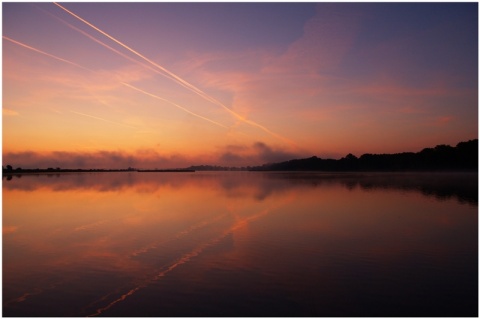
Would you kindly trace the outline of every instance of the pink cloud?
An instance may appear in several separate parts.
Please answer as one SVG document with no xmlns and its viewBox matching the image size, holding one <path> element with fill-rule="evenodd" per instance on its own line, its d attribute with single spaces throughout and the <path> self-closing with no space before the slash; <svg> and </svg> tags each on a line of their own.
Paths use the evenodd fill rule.
<svg viewBox="0 0 480 319">
<path fill-rule="evenodd" d="M 365 85 L 356 85 L 351 88 L 351 93 L 379 96 L 388 96 L 394 98 L 409 96 L 412 97 L 437 97 L 453 95 L 463 95 L 469 91 L 467 90 L 454 88 L 441 83 L 433 84 L 422 87 L 413 87 L 404 85 L 395 81 L 394 77 L 381 77 L 381 85 L 379 80 L 371 81 Z"/>
<path fill-rule="evenodd" d="M 6 234 L 10 234 L 15 232 L 19 229 L 18 228 L 17 226 L 3 226 L 3 230 L 2 231 L 4 235 Z"/>
<path fill-rule="evenodd" d="M 436 118 L 434 123 L 437 125 L 446 125 L 454 121 L 455 117 L 450 115 L 446 115 L 448 116 L 440 116 Z"/>
<path fill-rule="evenodd" d="M 312 73 L 335 69 L 341 62 L 343 57 L 352 45 L 357 32 L 360 15 L 352 10 L 345 10 L 337 5 L 322 4 L 317 7 L 316 15 L 305 24 L 303 36 L 299 39 L 290 45 L 289 49 L 282 55 L 276 59 L 272 59 L 270 63 L 264 67 L 263 72 L 270 73 L 296 73 L 301 72 Z"/>
<path fill-rule="evenodd" d="M 263 49 L 258 51 L 238 52 L 210 53 L 197 55 L 181 66 L 185 70 L 183 74 L 188 74 L 207 87 L 227 91 L 232 95 L 232 107 L 255 116 L 255 111 L 265 108 L 270 109 L 274 104 L 277 110 L 284 109 L 289 104 L 306 105 L 313 104 L 309 100 L 332 89 L 331 81 L 336 82 L 330 75 L 321 74 L 336 68 L 341 63 L 344 56 L 353 44 L 357 30 L 360 16 L 356 12 L 343 10 L 325 4 L 318 7 L 315 16 L 305 23 L 303 36 L 292 43 L 286 51 L 280 54 L 276 52 Z"/>
<path fill-rule="evenodd" d="M 13 110 L 8 109 L 4 108 L 3 107 L 2 112 L 3 116 L 16 116 L 20 115 L 19 113 Z"/>
</svg>

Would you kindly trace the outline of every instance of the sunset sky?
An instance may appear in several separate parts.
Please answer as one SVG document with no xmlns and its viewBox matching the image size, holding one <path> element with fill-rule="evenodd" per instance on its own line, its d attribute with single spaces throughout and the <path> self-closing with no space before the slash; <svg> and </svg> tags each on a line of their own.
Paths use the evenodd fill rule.
<svg viewBox="0 0 480 319">
<path fill-rule="evenodd" d="M 478 3 L 91 3 L 67 3 L 2 3 L 2 48 L 3 164 L 24 168 L 51 167 L 74 168 L 173 168 L 204 164 L 232 166 L 256 165 L 303 157 L 340 158 L 348 154 L 414 152 L 440 144 L 452 145 L 478 137 Z"/>
</svg>

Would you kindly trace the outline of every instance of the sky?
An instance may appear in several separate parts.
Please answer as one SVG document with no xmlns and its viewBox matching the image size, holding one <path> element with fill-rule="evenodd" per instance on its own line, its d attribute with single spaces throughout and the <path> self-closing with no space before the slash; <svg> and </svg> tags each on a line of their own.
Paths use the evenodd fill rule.
<svg viewBox="0 0 480 319">
<path fill-rule="evenodd" d="M 248 166 L 314 156 L 322 158 L 341 158 L 348 154 L 416 152 L 441 144 L 452 145 L 478 137 L 478 3 L 311 3 L 16 3 L 2 2 L 2 134 L 3 164 L 26 168 L 177 168 L 197 165 Z"/>
</svg>

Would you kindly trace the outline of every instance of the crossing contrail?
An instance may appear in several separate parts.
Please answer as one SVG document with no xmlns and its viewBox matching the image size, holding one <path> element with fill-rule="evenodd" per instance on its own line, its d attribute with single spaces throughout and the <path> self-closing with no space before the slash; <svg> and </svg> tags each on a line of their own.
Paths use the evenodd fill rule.
<svg viewBox="0 0 480 319">
<path fill-rule="evenodd" d="M 293 142 L 273 132 L 264 126 L 251 120 L 249 120 L 235 112 L 217 100 L 185 80 L 160 65 L 149 59 L 137 51 L 133 49 L 114 37 L 110 35 L 86 20 L 54 1 L 54 4 L 69 14 L 92 28 L 116 43 L 162 71 L 171 79 L 207 100 L 223 108 L 238 120 L 258 128 L 271 135 L 283 141 L 294 145 Z"/>
<path fill-rule="evenodd" d="M 216 125 L 224 128 L 229 129 L 229 127 L 205 117 L 191 111 L 173 102 L 166 99 L 145 91 L 134 86 L 123 82 L 119 82 L 123 85 L 131 88 L 140 92 L 144 94 L 166 102 L 171 104 L 180 109 L 192 115 Z M 21 46 L 52 58 L 75 66 L 91 72 L 96 72 L 93 70 L 89 69 L 71 61 L 64 59 L 54 55 L 35 48 L 20 42 L 7 37 L 3 35 L 3 38 L 16 44 Z M 132 126 L 116 122 L 86 114 L 78 112 L 70 111 L 73 113 L 80 115 L 85 116 L 115 124 L 134 128 Z"/>
<path fill-rule="evenodd" d="M 93 36 L 82 30 L 76 27 L 62 19 L 45 10 L 38 8 L 76 31 L 81 33 L 95 42 L 110 50 L 123 57 L 152 71 L 159 74 L 164 75 L 164 74 L 153 68 L 141 62 L 130 57 L 106 44 Z M 153 94 L 149 93 L 134 86 L 126 83 L 122 82 L 122 84 L 129 87 L 142 93 L 161 100 L 171 104 L 184 111 L 195 116 L 210 122 L 214 124 L 228 129 L 228 127 L 215 121 L 209 119 L 193 112 L 173 102 L 166 99 Z"/>
<path fill-rule="evenodd" d="M 91 35 L 49 12 L 39 8 L 41 10 L 68 26 L 76 31 L 81 33 L 95 42 L 110 50 L 134 63 L 138 64 L 158 74 L 165 76 L 165 74 L 156 69 L 137 60 L 115 49 Z M 132 85 L 122 82 L 122 84 L 152 97 L 156 98 L 171 104 L 182 110 L 195 116 L 208 121 L 212 123 L 228 129 L 228 127 L 215 121 L 209 119 L 195 113 L 173 102 L 166 99 L 140 89 Z"/>
<path fill-rule="evenodd" d="M 165 76 L 166 75 L 162 73 L 158 70 L 133 58 L 119 51 L 103 42 L 90 34 L 71 24 L 59 17 L 39 7 L 36 8 L 40 10 L 69 27 L 70 28 L 82 34 L 90 39 L 95 42 L 108 49 L 130 61 L 150 70 L 158 74 Z"/>
</svg>

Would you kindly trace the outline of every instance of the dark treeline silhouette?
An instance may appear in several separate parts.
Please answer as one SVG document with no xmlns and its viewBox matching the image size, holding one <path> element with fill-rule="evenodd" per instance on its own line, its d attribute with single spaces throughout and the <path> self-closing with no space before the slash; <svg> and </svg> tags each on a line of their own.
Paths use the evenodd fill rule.
<svg viewBox="0 0 480 319">
<path fill-rule="evenodd" d="M 278 163 L 266 164 L 252 168 L 251 170 L 258 171 L 471 171 L 478 170 L 478 139 L 473 139 L 466 142 L 460 142 L 454 147 L 447 145 L 438 145 L 433 148 L 426 148 L 421 151 L 416 153 L 410 152 L 391 154 L 365 154 L 358 158 L 354 155 L 350 154 L 338 160 L 330 159 L 322 159 L 315 156 L 303 159 L 296 159 Z"/>
<path fill-rule="evenodd" d="M 189 169 L 197 171 L 247 171 L 252 169 L 254 167 L 247 166 L 249 167 L 230 167 L 211 165 L 198 165 L 194 166 L 191 166 L 185 169 Z"/>
<path fill-rule="evenodd" d="M 52 168 L 50 167 L 46 169 L 37 168 L 33 169 L 23 169 L 20 167 L 13 169 L 11 165 L 7 165 L 6 167 L 2 167 L 2 171 L 4 174 L 37 173 L 49 173 L 72 172 L 114 172 L 129 171 L 133 171 L 130 169 L 62 169 L 58 167 L 56 168 Z"/>
<path fill-rule="evenodd" d="M 129 172 L 133 171 L 144 172 L 182 172 L 205 171 L 332 171 L 416 171 L 478 171 L 478 138 L 465 142 L 460 142 L 454 147 L 447 145 L 438 145 L 433 148 L 426 148 L 417 153 L 409 152 L 390 154 L 364 154 L 358 158 L 354 155 L 350 154 L 338 160 L 332 159 L 322 159 L 315 156 L 303 159 L 295 159 L 284 162 L 266 164 L 258 166 L 231 167 L 208 165 L 199 165 L 176 169 L 138 169 L 130 167 L 126 169 L 63 169 L 59 168 L 31 169 L 14 168 L 10 165 L 1 168 L 4 176 L 28 173 L 44 173 L 79 172 Z"/>
</svg>

